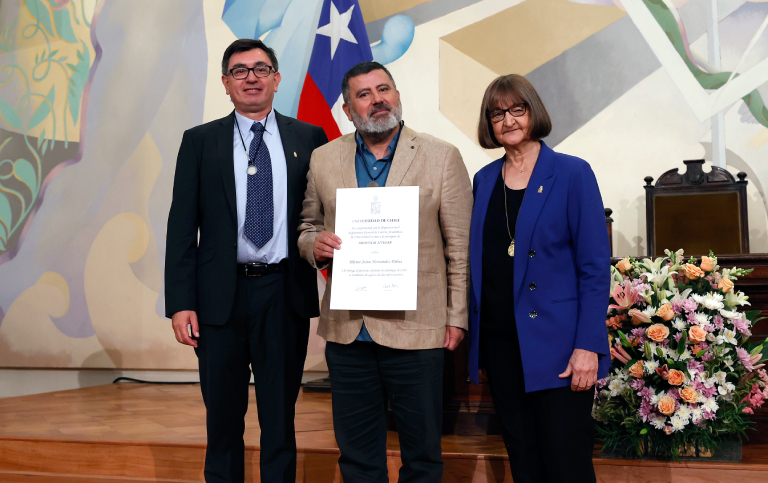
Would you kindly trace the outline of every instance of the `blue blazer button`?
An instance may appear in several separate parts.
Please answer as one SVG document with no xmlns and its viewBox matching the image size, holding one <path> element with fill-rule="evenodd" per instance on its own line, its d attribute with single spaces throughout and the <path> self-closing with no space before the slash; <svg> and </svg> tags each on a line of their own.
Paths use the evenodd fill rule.
<svg viewBox="0 0 768 483">
<path fill-rule="evenodd" d="M 529 317 L 533 319 L 537 317 L 537 315 L 536 311 L 532 311 L 529 313 Z"/>
</svg>

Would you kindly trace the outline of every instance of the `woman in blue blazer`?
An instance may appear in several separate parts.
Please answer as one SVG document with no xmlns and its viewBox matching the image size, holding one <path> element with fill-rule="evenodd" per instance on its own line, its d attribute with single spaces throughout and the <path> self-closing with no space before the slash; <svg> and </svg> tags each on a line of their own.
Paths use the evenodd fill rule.
<svg viewBox="0 0 768 483">
<path fill-rule="evenodd" d="M 470 300 L 470 376 L 477 384 L 479 368 L 485 369 L 507 449 L 514 483 L 596 481 L 592 464 L 593 428 L 591 412 L 595 381 L 607 375 L 610 361 L 606 319 L 610 280 L 610 249 L 602 202 L 595 176 L 585 160 L 552 151 L 542 140 L 551 130 L 550 116 L 532 85 L 521 75 L 499 77 L 488 86 L 482 104 L 478 129 L 479 142 L 485 149 L 504 147 L 506 155 L 481 169 L 475 176 L 473 187 L 475 199 L 470 240 L 471 285 Z"/>
</svg>

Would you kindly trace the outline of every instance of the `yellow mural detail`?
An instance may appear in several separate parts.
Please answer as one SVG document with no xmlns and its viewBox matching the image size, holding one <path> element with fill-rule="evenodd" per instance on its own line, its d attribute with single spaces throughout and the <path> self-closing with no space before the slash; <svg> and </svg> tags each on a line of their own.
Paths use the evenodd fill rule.
<svg viewBox="0 0 768 483">
<path fill-rule="evenodd" d="M 578 4 L 568 0 L 535 0 L 521 3 L 443 37 L 444 41 L 499 75 L 513 73 L 524 75 L 547 62 L 623 17 L 627 14 L 617 7 Z M 483 90 L 486 85 L 479 85 Z M 451 70 L 452 75 L 457 71 Z"/>
<path fill-rule="evenodd" d="M 78 367 L 94 354 L 101 352 L 101 347 L 95 337 L 83 338 L 72 338 L 64 334 L 54 325 L 52 318 L 61 317 L 69 310 L 70 296 L 68 283 L 60 274 L 52 272 L 44 272 L 35 284 L 20 294 L 10 307 L 0 327 L 0 366 L 9 367 Z M 95 364 L 99 367 L 111 367 L 110 361 L 102 360 Z"/>
<path fill-rule="evenodd" d="M 360 9 L 364 19 L 364 22 L 368 23 L 393 15 L 422 4 L 427 3 L 432 0 L 359 0 Z"/>
<path fill-rule="evenodd" d="M 444 40 L 440 38 L 440 72 L 452 72 L 452 75 L 441 75 L 439 79 L 440 90 L 439 109 L 447 117 L 465 134 L 477 144 L 477 126 L 479 111 L 484 93 L 484 87 L 490 84 L 499 74 L 466 55 Z M 487 151 L 487 155 L 494 159 L 499 158 L 504 152 L 502 148 Z"/>
<path fill-rule="evenodd" d="M 768 142 L 768 128 L 763 128 L 749 140 L 748 145 L 756 150 L 759 149 Z"/>
<path fill-rule="evenodd" d="M 88 309 L 97 338 L 116 367 L 137 369 L 142 368 L 191 369 L 197 367 L 193 350 L 176 342 L 168 320 L 156 314 L 155 307 L 160 294 L 144 285 L 132 271 L 131 263 L 137 261 L 146 251 L 149 238 L 149 227 L 143 218 L 134 213 L 124 213 L 111 218 L 96 236 L 86 261 L 84 273 L 85 291 Z"/>
<path fill-rule="evenodd" d="M 3 34 L 8 40 L 0 49 L 11 57 L 12 61 L 3 66 L 3 74 L 0 78 L 0 85 L 7 83 L 16 96 L 4 96 L 4 100 L 18 112 L 19 126 L 0 123 L 1 128 L 24 133 L 33 138 L 42 137 L 51 140 L 80 141 L 80 127 L 82 94 L 95 54 L 91 41 L 90 22 L 97 0 L 67 3 L 59 8 L 52 7 L 49 2 L 36 0 L 21 2 L 18 17 Z"/>
</svg>

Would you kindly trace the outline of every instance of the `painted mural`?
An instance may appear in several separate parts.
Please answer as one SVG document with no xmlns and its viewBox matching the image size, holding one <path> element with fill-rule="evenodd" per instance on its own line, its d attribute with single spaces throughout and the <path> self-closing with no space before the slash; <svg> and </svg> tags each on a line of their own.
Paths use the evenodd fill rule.
<svg viewBox="0 0 768 483">
<path fill-rule="evenodd" d="M 165 229 L 178 147 L 184 129 L 227 115 L 233 109 L 220 82 L 220 58 L 226 46 L 236 38 L 260 38 L 276 50 L 283 79 L 274 104 L 278 111 L 296 117 L 315 38 L 324 35 L 336 42 L 370 42 L 372 57 L 390 68 L 401 94 L 406 124 L 451 142 L 459 148 L 471 175 L 501 153 L 480 149 L 474 134 L 483 90 L 494 77 L 508 73 L 523 74 L 535 84 L 555 124 L 546 142 L 555 149 L 587 159 L 595 170 L 606 206 L 613 209 L 615 255 L 642 255 L 646 251 L 643 176 L 657 176 L 689 159 L 701 159 L 748 174 L 750 241 L 752 252 L 767 252 L 768 122 L 768 4 L 760 1 L 720 0 L 715 9 L 705 0 L 359 0 L 357 12 L 336 10 L 337 22 L 361 14 L 369 38 L 352 40 L 320 23 L 322 0 L 6 0 L 0 3 L 0 367 L 81 367 L 155 369 L 196 369 L 195 353 L 175 341 L 162 305 Z M 306 370 L 324 370 L 323 341 L 312 333 Z M 332 111 L 342 134 L 352 130 L 336 98 Z"/>
</svg>

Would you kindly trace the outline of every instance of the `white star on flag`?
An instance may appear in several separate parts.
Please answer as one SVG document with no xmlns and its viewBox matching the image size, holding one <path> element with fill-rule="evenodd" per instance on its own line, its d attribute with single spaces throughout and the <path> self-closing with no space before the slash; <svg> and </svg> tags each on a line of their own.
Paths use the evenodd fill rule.
<svg viewBox="0 0 768 483">
<path fill-rule="evenodd" d="M 330 37 L 331 41 L 331 61 L 337 49 L 339 43 L 341 39 L 357 44 L 357 41 L 349 28 L 349 25 L 354 7 L 354 4 L 344 14 L 339 14 L 335 4 L 331 1 L 330 10 L 330 17 L 329 24 L 322 26 L 317 30 L 317 34 Z"/>
</svg>

